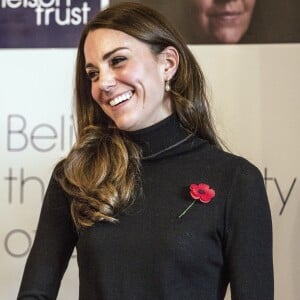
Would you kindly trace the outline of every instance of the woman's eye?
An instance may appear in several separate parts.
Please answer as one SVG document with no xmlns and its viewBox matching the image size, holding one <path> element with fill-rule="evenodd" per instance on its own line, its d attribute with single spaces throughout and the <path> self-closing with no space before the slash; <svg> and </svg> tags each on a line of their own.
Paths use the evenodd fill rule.
<svg viewBox="0 0 300 300">
<path fill-rule="evenodd" d="M 96 71 L 88 71 L 87 73 L 87 77 L 92 81 L 96 79 L 98 75 L 98 72 Z"/>
<path fill-rule="evenodd" d="M 119 56 L 114 58 L 111 60 L 111 62 L 112 66 L 116 66 L 117 65 L 127 59 L 124 57 Z"/>
</svg>

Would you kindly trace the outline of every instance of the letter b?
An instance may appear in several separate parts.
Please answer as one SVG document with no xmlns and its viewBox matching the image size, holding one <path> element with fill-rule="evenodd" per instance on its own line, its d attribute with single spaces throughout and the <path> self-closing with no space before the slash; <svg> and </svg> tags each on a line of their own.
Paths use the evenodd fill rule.
<svg viewBox="0 0 300 300">
<path fill-rule="evenodd" d="M 8 122 L 7 143 L 7 147 L 8 151 L 20 151 L 24 150 L 27 146 L 28 142 L 28 139 L 24 131 L 26 127 L 26 119 L 21 115 L 13 114 L 15 115 L 9 115 L 8 118 Z"/>
</svg>

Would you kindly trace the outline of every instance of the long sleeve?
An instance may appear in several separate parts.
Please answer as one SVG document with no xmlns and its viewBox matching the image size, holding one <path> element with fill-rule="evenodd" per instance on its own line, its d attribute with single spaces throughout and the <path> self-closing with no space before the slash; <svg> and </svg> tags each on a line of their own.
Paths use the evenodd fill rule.
<svg viewBox="0 0 300 300">
<path fill-rule="evenodd" d="M 26 264 L 18 296 L 19 300 L 56 299 L 58 292 L 61 280 L 66 269 L 77 239 L 77 234 L 74 228 L 70 213 L 70 206 L 67 198 L 62 189 L 52 176 L 45 197 L 42 207 L 37 230 L 35 239 Z"/>
<path fill-rule="evenodd" d="M 225 253 L 230 276 L 231 294 L 233 300 L 274 300 L 274 294 L 273 272 L 272 249 L 272 228 L 270 210 L 262 177 L 256 167 L 243 162 L 237 169 L 227 201 L 225 216 L 226 227 L 226 235 Z"/>
</svg>

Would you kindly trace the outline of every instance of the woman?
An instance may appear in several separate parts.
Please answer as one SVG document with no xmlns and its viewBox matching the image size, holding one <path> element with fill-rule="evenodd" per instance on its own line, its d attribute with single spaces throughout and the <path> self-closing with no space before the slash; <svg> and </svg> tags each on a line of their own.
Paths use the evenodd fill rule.
<svg viewBox="0 0 300 300">
<path fill-rule="evenodd" d="M 213 127 L 205 94 L 204 78 L 193 56 L 179 35 L 165 19 L 156 12 L 139 4 L 123 3 L 100 12 L 86 27 L 81 38 L 78 51 L 76 77 L 77 142 L 66 159 L 58 164 L 50 181 L 41 214 L 35 241 L 26 265 L 18 299 L 55 299 L 65 270 L 74 247 L 76 247 L 79 270 L 80 299 L 195 299 L 223 299 L 230 281 L 233 299 L 273 299 L 272 236 L 270 213 L 262 178 L 258 170 L 245 160 L 222 151 Z"/>
</svg>

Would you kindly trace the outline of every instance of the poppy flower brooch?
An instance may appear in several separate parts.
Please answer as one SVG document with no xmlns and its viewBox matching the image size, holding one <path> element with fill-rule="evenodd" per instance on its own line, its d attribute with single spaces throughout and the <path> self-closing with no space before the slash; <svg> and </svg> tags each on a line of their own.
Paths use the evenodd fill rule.
<svg viewBox="0 0 300 300">
<path fill-rule="evenodd" d="M 178 218 L 182 218 L 186 213 L 195 203 L 195 202 L 199 201 L 206 204 L 207 203 L 208 203 L 215 197 L 215 193 L 214 189 L 210 188 L 209 185 L 202 183 L 198 184 L 191 184 L 190 187 L 190 193 L 191 197 L 195 200 L 178 216 Z"/>
</svg>

